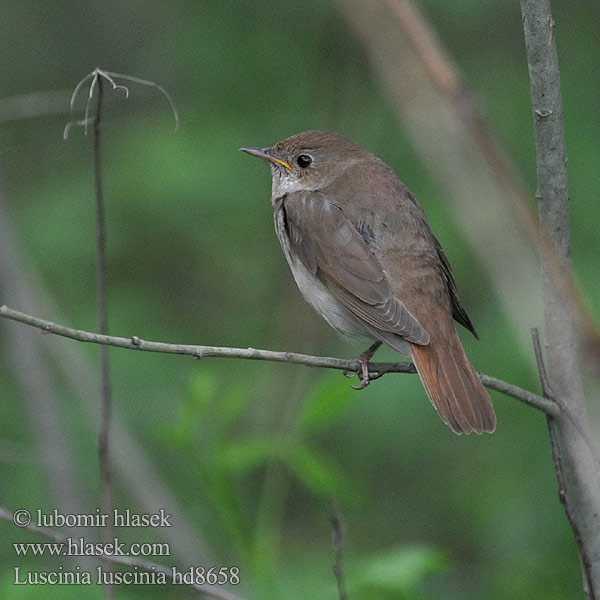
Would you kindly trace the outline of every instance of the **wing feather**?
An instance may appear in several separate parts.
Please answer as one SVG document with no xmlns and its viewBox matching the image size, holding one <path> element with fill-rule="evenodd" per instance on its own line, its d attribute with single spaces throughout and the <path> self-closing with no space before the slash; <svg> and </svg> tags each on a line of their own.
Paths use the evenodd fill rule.
<svg viewBox="0 0 600 600">
<path fill-rule="evenodd" d="M 418 344 L 429 344 L 429 335 L 416 318 L 399 299 L 395 298 L 381 266 L 364 239 L 339 207 L 322 194 L 314 192 L 297 192 L 286 195 L 282 202 L 285 215 L 285 228 L 291 248 L 306 268 L 319 278 L 339 302 L 373 329 L 398 335 L 410 342 Z"/>
</svg>

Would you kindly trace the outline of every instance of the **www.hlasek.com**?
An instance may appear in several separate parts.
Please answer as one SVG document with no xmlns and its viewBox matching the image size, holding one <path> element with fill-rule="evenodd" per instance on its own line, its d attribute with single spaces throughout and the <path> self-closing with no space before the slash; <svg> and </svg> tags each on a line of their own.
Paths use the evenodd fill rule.
<svg viewBox="0 0 600 600">
<path fill-rule="evenodd" d="M 13 543 L 13 548 L 17 556 L 104 556 L 171 556 L 170 548 L 168 543 L 135 543 L 127 544 L 114 537 L 111 542 L 100 543 L 88 542 L 82 537 L 75 539 L 67 537 L 64 542 L 28 543 Z"/>
</svg>

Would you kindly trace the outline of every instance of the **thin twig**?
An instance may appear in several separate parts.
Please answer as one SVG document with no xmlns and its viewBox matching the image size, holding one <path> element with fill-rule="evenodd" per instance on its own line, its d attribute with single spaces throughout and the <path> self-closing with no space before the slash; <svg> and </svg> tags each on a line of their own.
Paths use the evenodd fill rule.
<svg viewBox="0 0 600 600">
<path fill-rule="evenodd" d="M 162 94 L 166 98 L 169 103 L 173 113 L 175 121 L 175 131 L 177 131 L 179 127 L 179 122 L 180 122 L 178 110 L 173 100 L 165 88 L 155 82 L 143 79 L 128 75 L 104 71 L 101 73 L 110 78 L 118 78 L 133 82 L 145 86 L 154 88 Z M 121 88 L 125 86 L 117 86 Z"/>
<path fill-rule="evenodd" d="M 559 500 L 563 506 L 573 532 L 580 557 L 590 599 L 594 599 L 593 586 L 593 580 L 591 570 L 591 562 L 586 550 L 568 495 L 564 474 L 560 449 L 557 436 L 555 418 L 550 415 L 546 415 L 553 460 L 558 484 L 558 494 Z M 538 329 L 533 327 L 532 332 L 534 351 L 544 397 L 552 395 L 543 359 Z"/>
<path fill-rule="evenodd" d="M 484 387 L 495 390 L 520 401 L 547 414 L 557 415 L 561 409 L 553 401 L 542 397 L 536 394 L 505 381 L 482 373 L 477 373 Z"/>
<path fill-rule="evenodd" d="M 542 353 L 538 328 L 532 328 L 532 337 L 536 362 L 541 384 L 543 395 L 548 398 L 554 396 L 548 380 Z"/>
<path fill-rule="evenodd" d="M 361 369 L 361 364 L 358 358 L 348 359 L 315 356 L 289 352 L 281 352 L 248 348 L 236 348 L 178 344 L 148 341 L 135 336 L 127 338 L 104 335 L 70 328 L 14 310 L 4 305 L 0 307 L 0 316 L 38 328 L 44 333 L 51 333 L 79 341 L 107 345 L 132 350 L 173 354 L 188 355 L 198 359 L 213 357 L 260 360 L 342 370 L 350 370 L 358 373 Z M 556 416 L 560 410 L 554 402 L 505 381 L 480 373 L 479 377 L 484 385 L 551 415 Z M 370 368 L 379 373 L 417 373 L 411 362 L 399 362 L 397 363 L 370 363 Z"/>
<path fill-rule="evenodd" d="M 125 98 L 129 98 L 129 87 L 116 83 L 115 79 L 121 79 L 156 89 L 167 99 L 173 113 L 175 121 L 175 132 L 179 127 L 179 114 L 176 106 L 168 92 L 160 85 L 155 82 L 124 74 L 110 72 L 97 68 L 80 80 L 72 94 L 70 105 L 72 111 L 77 98 L 80 92 L 87 82 L 91 80 L 85 110 L 85 116 L 83 120 L 73 121 L 66 125 L 63 135 L 64 139 L 67 139 L 71 128 L 74 126 L 83 126 L 87 136 L 87 126 L 94 121 L 89 115 L 92 100 L 94 96 L 95 91 L 99 86 L 102 78 L 109 82 L 115 91 L 121 90 L 125 93 Z"/>
<path fill-rule="evenodd" d="M 87 130 L 87 126 L 92 123 L 94 119 L 85 118 L 81 120 L 71 121 L 66 124 L 63 133 L 63 137 L 65 140 L 69 138 L 70 130 L 74 127 L 84 127 L 85 130 Z"/>
<path fill-rule="evenodd" d="M 103 105 L 103 80 L 107 81 L 115 91 L 121 91 L 129 98 L 129 89 L 114 80 L 120 79 L 155 88 L 167 98 L 175 118 L 175 130 L 180 122 L 178 112 L 170 96 L 163 87 L 153 82 L 135 77 L 111 72 L 97 68 L 80 80 L 73 92 L 70 103 L 71 111 L 79 94 L 89 81 L 84 120 L 69 122 L 65 127 L 63 137 L 67 138 L 73 126 L 82 125 L 87 135 L 88 125 L 92 123 L 94 136 L 93 145 L 94 177 L 96 205 L 96 272 L 99 324 L 100 335 L 108 336 L 108 300 L 106 254 L 106 231 L 102 182 L 100 139 L 100 128 Z M 112 471 L 109 440 L 111 413 L 111 390 L 108 345 L 103 345 L 100 349 L 101 414 L 98 444 L 101 476 L 102 507 L 105 514 L 112 514 Z M 112 522 L 102 530 L 107 540 L 112 538 Z M 94 117 L 90 117 L 91 104 L 96 94 L 96 109 Z M 105 591 L 109 599 L 114 597 L 114 590 L 108 585 Z"/>
<path fill-rule="evenodd" d="M 337 584 L 339 600 L 348 600 L 344 579 L 343 564 L 344 531 L 344 527 L 338 503 L 334 499 L 333 506 L 333 512 L 331 517 L 332 539 L 332 544 L 335 556 L 333 570 Z"/>
<path fill-rule="evenodd" d="M 101 334 L 108 335 L 109 331 L 108 320 L 108 300 L 106 246 L 106 229 L 102 180 L 100 134 L 100 128 L 103 104 L 103 91 L 102 80 L 96 76 L 94 80 L 97 91 L 97 101 L 94 122 L 93 158 L 96 216 L 96 274 L 99 330 Z M 98 447 L 101 477 L 102 510 L 104 514 L 112 515 L 112 468 L 110 452 L 110 427 L 112 404 L 109 355 L 107 346 L 101 346 L 99 355 L 100 365 L 100 396 L 101 406 L 100 425 L 98 439 Z M 113 525 L 110 519 L 103 531 L 104 541 L 112 540 L 113 534 Z M 115 598 L 116 592 L 112 586 L 105 586 L 106 596 L 109 600 Z M 90 86 L 90 97 L 94 93 Z"/>
<path fill-rule="evenodd" d="M 130 556 L 122 556 L 110 554 L 97 553 L 93 555 L 101 560 L 112 564 L 138 568 L 153 573 L 163 573 L 167 579 L 174 581 L 175 568 L 168 568 L 162 565 Z M 205 595 L 218 600 L 243 600 L 242 598 L 222 589 L 215 585 L 195 583 L 184 583 L 182 584 L 192 588 Z M 59 544 L 68 544 L 68 539 L 52 529 L 39 526 L 33 523 L 26 525 L 19 523 L 19 529 L 24 529 L 41 535 Z M 15 523 L 15 514 L 0 505 L 0 519 Z"/>
</svg>

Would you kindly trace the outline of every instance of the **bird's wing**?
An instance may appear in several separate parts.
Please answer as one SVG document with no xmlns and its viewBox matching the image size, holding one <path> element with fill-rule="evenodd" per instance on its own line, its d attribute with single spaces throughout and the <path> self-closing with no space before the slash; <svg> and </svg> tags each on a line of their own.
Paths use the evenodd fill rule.
<svg viewBox="0 0 600 600">
<path fill-rule="evenodd" d="M 437 238 L 434 238 L 435 245 L 439 260 L 439 267 L 451 301 L 453 318 L 462 325 L 473 333 L 476 338 L 479 337 L 459 298 L 457 288 L 453 276 L 450 264 Z"/>
<path fill-rule="evenodd" d="M 429 344 L 429 334 L 401 301 L 394 297 L 381 266 L 361 235 L 339 207 L 322 194 L 313 191 L 287 194 L 282 201 L 283 225 L 292 250 L 308 270 L 318 277 L 344 306 L 367 324 L 368 329 L 382 331 L 382 340 L 386 338 L 385 332 L 396 334 L 415 344 Z"/>
</svg>

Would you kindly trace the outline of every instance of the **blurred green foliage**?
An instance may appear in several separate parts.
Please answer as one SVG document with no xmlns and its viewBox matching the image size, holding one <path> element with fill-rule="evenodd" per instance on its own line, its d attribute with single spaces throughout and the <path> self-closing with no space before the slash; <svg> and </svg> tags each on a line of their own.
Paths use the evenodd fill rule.
<svg viewBox="0 0 600 600">
<path fill-rule="evenodd" d="M 436 187 L 401 131 L 363 50 L 343 20 L 335 2 L 147 1 L 59 3 L 26 0 L 2 3 L 3 72 L 0 99 L 50 90 L 70 90 L 95 66 L 156 81 L 170 92 L 181 113 L 181 128 L 175 134 L 167 102 L 154 90 L 131 85 L 129 99 L 108 90 L 101 139 L 107 216 L 111 331 L 116 335 L 211 345 L 264 347 L 338 356 L 355 356 L 362 348 L 338 337 L 302 302 L 273 233 L 268 170 L 237 151 L 240 146 L 269 144 L 301 130 L 319 128 L 341 131 L 390 163 L 420 199 L 453 264 L 461 295 L 482 337 L 478 343 L 464 339 L 477 368 L 536 391 L 539 386 L 530 359 L 515 349 L 513 333 L 477 259 L 477 249 L 467 245 Z M 111 352 L 115 404 L 122 423 L 186 511 L 213 564 L 239 564 L 243 582 L 233 590 L 246 598 L 337 598 L 329 520 L 332 499 L 337 497 L 347 532 L 344 569 L 351 598 L 538 599 L 581 597 L 580 571 L 573 537 L 556 497 L 556 486 L 543 415 L 493 392 L 500 424 L 494 436 L 457 438 L 435 416 L 416 376 L 389 375 L 358 394 L 341 374 L 288 365 L 213 359 L 193 362 L 185 358 L 115 350 Z M 96 329 L 93 184 L 90 137 L 75 127 L 66 142 L 61 138 L 65 122 L 82 116 L 83 100 L 75 112 L 0 122 L 0 184 L 17 226 L 18 247 L 25 259 L 22 274 L 53 299 L 41 315 L 88 331 Z M 495 0 L 425 1 L 423 6 L 484 108 L 493 127 L 534 192 L 535 172 L 527 74 L 518 4 Z M 554 2 L 558 49 L 561 60 L 573 214 L 573 253 L 576 272 L 593 305 L 598 306 L 599 139 L 598 4 Z M 56 507 L 57 491 L 42 462 L 47 433 L 35 426 L 12 347 L 0 342 L 0 501 L 10 509 Z M 95 439 L 97 423 L 52 357 L 46 390 L 57 398 L 66 447 L 81 491 L 80 505 L 90 511 L 99 504 Z M 16 561 L 12 541 L 44 541 L 0 521 L 0 595 L 4 598 L 101 598 L 97 585 L 73 590 L 12 586 Z M 76 372 L 95 394 L 97 348 L 56 339 L 56 348 L 76 351 L 87 370 Z M 122 586 L 119 598 L 193 598 L 183 589 Z M 115 479 L 117 504 L 143 513 L 126 476 Z M 57 569 L 60 559 L 23 559 L 31 570 Z M 0 303 L 16 307 L 13 290 L 0 280 Z M 150 491 L 155 482 L 132 470 L 129 477 Z M 158 541 L 158 534 L 134 531 L 129 538 Z M 1 341 L 11 327 L 23 332 L 24 325 L 0 322 Z M 397 358 L 391 351 L 380 350 L 382 361 Z"/>
</svg>

